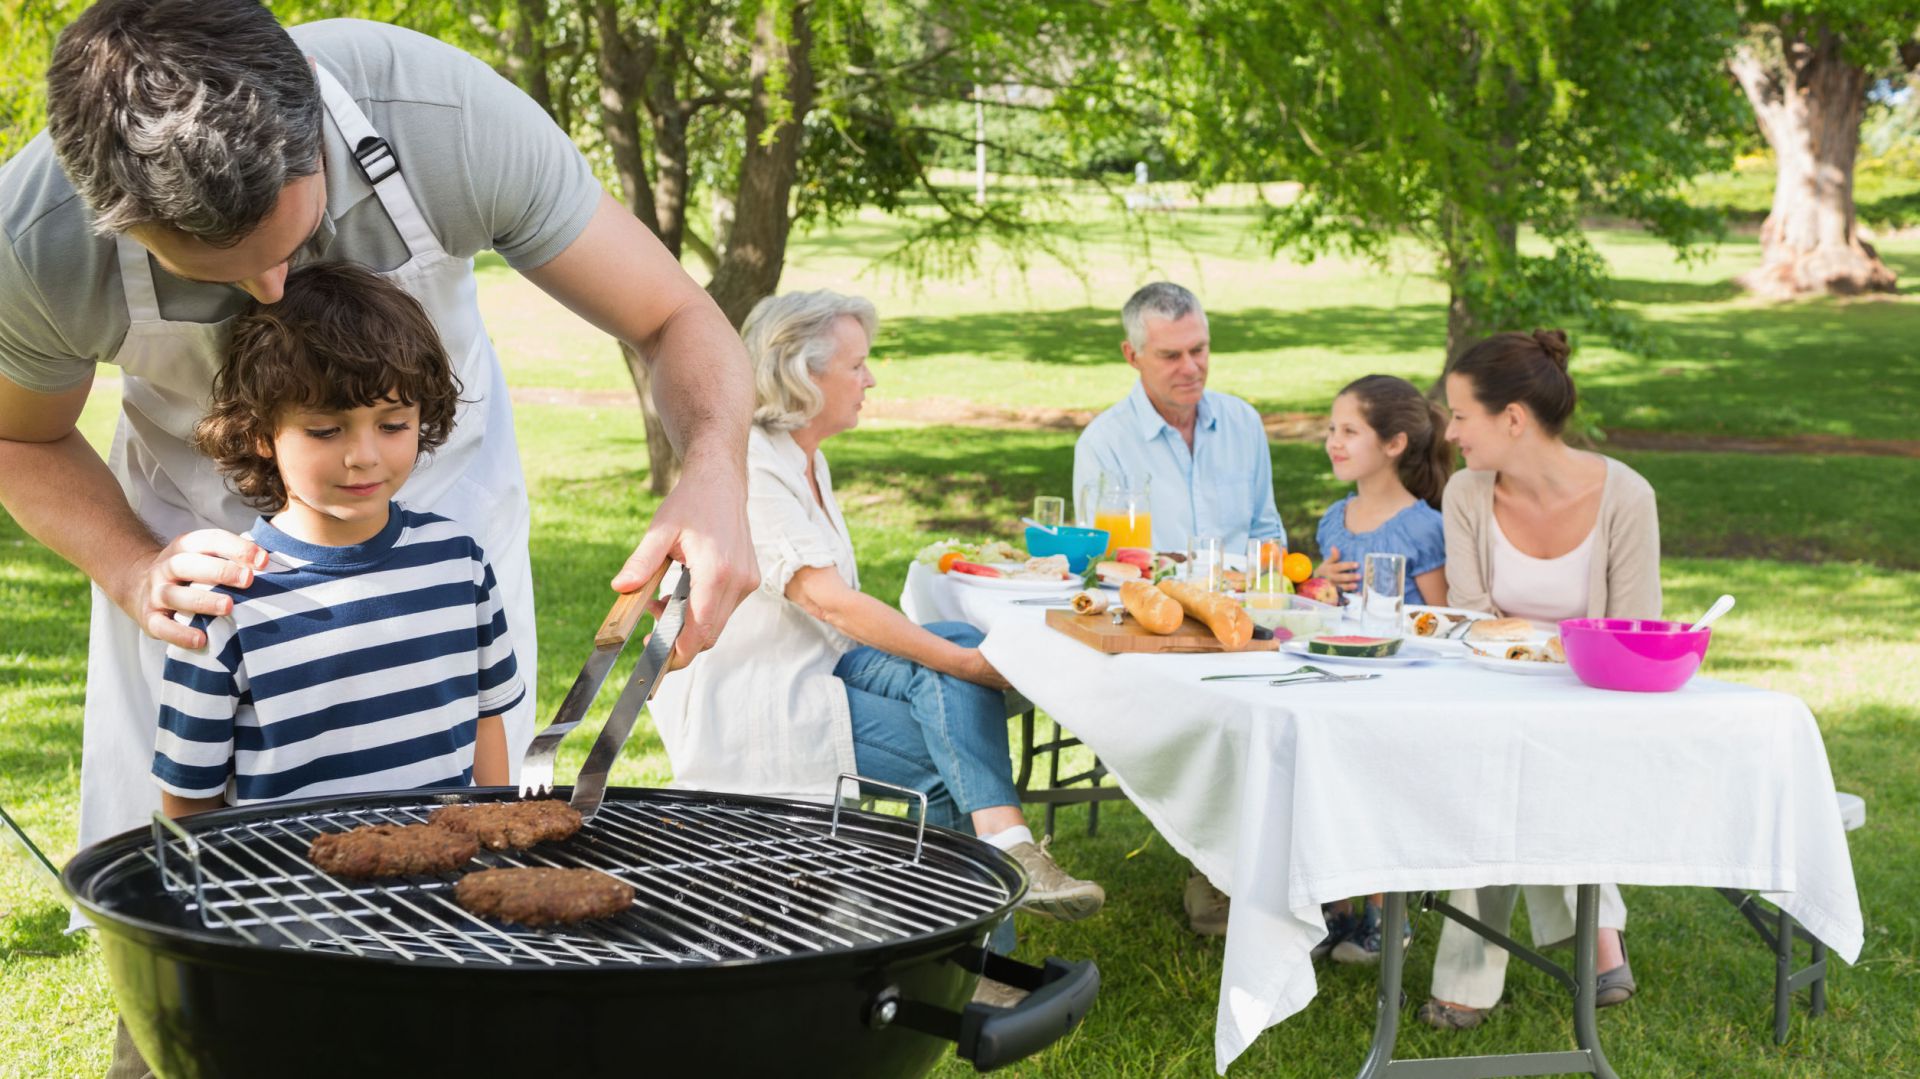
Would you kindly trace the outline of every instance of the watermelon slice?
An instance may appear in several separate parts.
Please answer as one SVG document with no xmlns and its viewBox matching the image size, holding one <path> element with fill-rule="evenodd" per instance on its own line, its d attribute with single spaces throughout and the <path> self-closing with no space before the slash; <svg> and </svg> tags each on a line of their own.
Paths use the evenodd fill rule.
<svg viewBox="0 0 1920 1079">
<path fill-rule="evenodd" d="M 1310 639 L 1306 646 L 1310 653 L 1334 656 L 1366 658 L 1383 658 L 1396 655 L 1403 641 L 1399 638 L 1384 638 L 1348 635 L 1350 636 L 1321 636 Z"/>
</svg>

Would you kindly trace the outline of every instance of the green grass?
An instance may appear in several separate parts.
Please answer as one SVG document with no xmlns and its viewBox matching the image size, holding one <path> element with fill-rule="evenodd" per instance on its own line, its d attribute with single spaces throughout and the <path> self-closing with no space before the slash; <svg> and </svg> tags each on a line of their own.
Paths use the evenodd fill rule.
<svg viewBox="0 0 1920 1079">
<path fill-rule="evenodd" d="M 1920 459 L 1628 452 L 1660 493 L 1668 608 L 1699 611 L 1724 590 L 1742 605 L 1719 629 L 1708 673 L 1797 694 L 1816 711 L 1839 784 L 1868 798 L 1870 825 L 1850 837 L 1868 929 L 1861 965 L 1835 972 L 1830 1017 L 1814 1023 L 1797 1016 L 1790 1045 L 1775 1049 L 1767 1036 L 1771 960 L 1719 898 L 1703 891 L 1628 888 L 1641 999 L 1602 1018 L 1608 1052 L 1625 1076 L 1848 1076 L 1911 1073 L 1920 1013 L 1920 844 L 1920 649 L 1912 623 L 1920 604 Z M 1103 407 L 1126 391 L 1114 309 L 1136 283 L 1162 272 L 1195 284 L 1213 311 L 1217 385 L 1276 409 L 1320 409 L 1344 380 L 1376 369 L 1429 378 L 1438 364 L 1441 295 L 1410 252 L 1388 275 L 1338 260 L 1306 268 L 1275 261 L 1241 242 L 1247 211 L 1228 206 L 1180 215 L 1186 246 L 1159 238 L 1149 259 L 1109 222 L 1091 223 L 1080 272 L 1042 266 L 1025 278 L 995 271 L 922 291 L 859 271 L 898 239 L 898 228 L 866 217 L 796 241 L 785 285 L 866 291 L 881 305 L 880 394 L 1023 405 Z M 1757 252 L 1738 239 L 1689 269 L 1644 235 L 1614 231 L 1595 238 L 1621 278 L 1619 297 L 1665 344 L 1658 356 L 1636 357 L 1585 342 L 1575 372 L 1610 426 L 1662 431 L 1911 438 L 1920 378 L 1920 306 L 1913 297 L 1761 307 L 1737 297 L 1728 282 Z M 611 599 L 605 584 L 651 513 L 640 419 L 621 397 L 627 379 L 612 348 L 500 265 L 482 260 L 482 300 L 514 386 L 612 392 L 585 404 L 521 406 L 518 430 L 534 499 L 533 549 L 544 656 L 537 690 L 543 712 L 558 702 L 585 639 Z M 1080 926 L 1025 923 L 1022 954 L 1095 958 L 1105 983 L 1096 1012 L 1064 1045 L 1008 1072 L 1029 1077 L 1208 1075 L 1222 945 L 1190 936 L 1179 909 L 1184 865 L 1129 805 L 1108 804 L 1097 837 L 1084 835 L 1084 808 L 1061 813 L 1061 861 L 1108 887 L 1109 909 Z M 936 535 L 1008 535 L 1033 494 L 1067 489 L 1072 437 L 1061 433 L 873 424 L 828 444 L 869 592 L 896 599 L 913 549 Z M 73 853 L 88 603 L 80 575 L 0 518 L 0 799 L 61 861 Z M 60 932 L 64 918 L 14 858 L 0 854 L 0 1076 L 94 1076 L 107 1063 L 113 1004 L 96 945 Z M 1328 969 L 1312 1006 L 1257 1041 L 1234 1074 L 1313 1076 L 1352 1074 L 1364 1055 L 1373 1010 L 1368 972 Z M 1410 1053 L 1499 1052 L 1569 1044 L 1547 980 L 1515 964 L 1507 1006 L 1486 1030 L 1451 1038 L 1414 1026 L 1401 1044 Z M 1272 447 L 1282 515 L 1300 547 L 1323 508 L 1341 493 L 1317 445 Z M 615 772 L 616 783 L 661 783 L 670 771 L 656 734 L 643 723 Z M 1425 918 L 1417 934 L 1408 993 L 1422 994 L 1438 925 Z M 111 434 L 114 392 L 103 386 L 81 423 L 97 446 Z M 1920 274 L 1920 241 L 1882 247 L 1909 282 Z M 586 738 L 577 738 L 560 771 L 577 768 Z"/>
<path fill-rule="evenodd" d="M 1445 289 L 1426 273 L 1427 258 L 1403 243 L 1387 271 L 1336 258 L 1304 266 L 1271 257 L 1247 238 L 1255 218 L 1245 205 L 1226 205 L 1156 218 L 1152 246 L 1103 217 L 1085 226 L 1076 269 L 1042 261 L 1023 276 L 990 258 L 981 274 L 919 286 L 867 268 L 901 241 L 900 227 L 872 216 L 795 237 L 782 287 L 860 291 L 875 300 L 882 317 L 873 366 L 879 399 L 954 398 L 997 405 L 1104 408 L 1125 394 L 1134 377 L 1119 356 L 1118 307 L 1139 283 L 1165 275 L 1194 287 L 1209 310 L 1215 353 L 1209 385 L 1245 397 L 1266 410 L 1323 411 L 1341 386 L 1364 373 L 1396 373 L 1424 385 L 1438 373 L 1444 336 Z M 1642 232 L 1604 229 L 1592 237 L 1616 276 L 1614 296 L 1643 326 L 1652 351 L 1629 355 L 1577 327 L 1574 371 L 1583 395 L 1609 428 L 1772 437 L 1806 432 L 1866 438 L 1911 438 L 1920 400 L 1920 306 L 1913 298 L 1920 275 L 1920 237 L 1885 241 L 1879 249 L 1904 282 L 1900 297 L 1810 300 L 1783 306 L 1764 306 L 1741 295 L 1732 278 L 1758 262 L 1757 240 L 1735 235 L 1691 265 L 1677 262 L 1668 247 Z M 490 325 L 519 385 L 619 391 L 630 385 L 613 349 L 579 323 L 545 318 L 552 305 L 496 260 L 482 259 L 482 286 L 489 305 L 503 312 Z"/>
<path fill-rule="evenodd" d="M 1819 1023 L 1796 1020 L 1794 1041 L 1777 1050 L 1765 1038 L 1770 961 L 1720 899 L 1704 891 L 1629 888 L 1642 999 L 1604 1017 L 1606 1044 L 1622 1075 L 1886 1075 L 1920 1019 L 1919 916 L 1905 898 L 1920 886 L 1912 835 L 1920 824 L 1919 649 L 1901 612 L 1920 610 L 1911 503 L 1884 492 L 1920 489 L 1920 461 L 1646 454 L 1629 457 L 1662 490 L 1669 606 L 1700 610 L 1723 589 L 1743 598 L 1717 639 L 1709 672 L 1802 695 L 1819 714 L 1838 781 L 1869 798 L 1871 825 L 1851 837 L 1869 932 L 1862 965 L 1835 973 L 1832 1015 Z M 1128 805 L 1107 806 L 1098 837 L 1083 835 L 1084 809 L 1062 812 L 1061 859 L 1105 884 L 1113 900 L 1098 920 L 1073 927 L 1028 922 L 1021 954 L 1093 957 L 1104 969 L 1103 997 L 1091 1021 L 1067 1043 L 1009 1074 L 1043 1076 L 1206 1075 L 1222 946 L 1187 934 L 1178 905 L 1184 865 Z M 829 444 L 870 592 L 894 599 L 912 551 L 932 533 L 1002 532 L 1035 491 L 1063 489 L 1072 461 L 1069 435 L 939 427 L 855 431 Z M 624 556 L 653 502 L 640 492 L 644 457 L 640 426 L 631 409 L 523 406 L 519 428 L 535 497 L 534 552 L 545 655 L 538 691 L 545 709 L 558 700 L 571 673 L 567 657 L 605 610 L 605 577 Z M 8 651 L 0 662 L 0 796 L 62 859 L 72 852 L 85 638 L 85 600 L 77 574 L 0 519 Z M 104 1067 L 112 1005 L 96 947 L 61 935 L 58 908 L 33 888 L 18 860 L 0 859 L 0 1074 L 86 1076 Z M 1258 1040 L 1235 1074 L 1328 1075 L 1351 1071 L 1365 1053 L 1373 984 L 1363 971 L 1325 971 L 1320 996 L 1307 1010 Z M 1516 964 L 1508 1006 L 1488 1030 L 1450 1040 L 1416 1027 L 1403 1043 L 1409 1053 L 1482 1052 L 1559 1046 L 1567 1039 L 1547 981 Z M 1285 519 L 1300 533 L 1338 491 L 1314 446 L 1275 445 Z M 616 772 L 616 782 L 659 783 L 670 775 L 658 737 L 643 723 Z M 1409 992 L 1421 993 L 1437 926 L 1425 919 L 1416 940 Z M 1856 562 L 1807 561 L 1796 542 L 1811 521 L 1822 525 L 1827 552 Z M 1759 498 L 1729 477 L 1764 466 L 1775 498 Z M 1835 475 L 1866 485 L 1857 498 Z M 579 766 L 577 744 L 560 770 Z M 99 435 L 104 407 L 86 425 Z"/>
</svg>

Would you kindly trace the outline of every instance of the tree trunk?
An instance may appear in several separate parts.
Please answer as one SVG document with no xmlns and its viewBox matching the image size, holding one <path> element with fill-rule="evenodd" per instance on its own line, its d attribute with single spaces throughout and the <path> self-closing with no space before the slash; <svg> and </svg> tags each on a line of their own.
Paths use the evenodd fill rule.
<svg viewBox="0 0 1920 1079">
<path fill-rule="evenodd" d="M 652 127 L 652 147 L 654 171 L 654 198 L 657 220 L 656 233 L 676 260 L 682 255 L 686 203 L 689 193 L 690 163 L 687 132 L 694 111 L 679 98 L 676 85 L 678 73 L 675 59 L 683 50 L 677 36 L 671 35 L 655 51 L 655 62 L 645 74 L 648 106 Z"/>
<path fill-rule="evenodd" d="M 791 221 L 790 197 L 803 139 L 802 123 L 811 106 L 814 88 L 810 57 L 809 6 L 802 0 L 778 11 L 770 5 L 757 19 L 751 65 L 751 98 L 745 116 L 745 149 L 739 175 L 734 218 L 721 264 L 707 290 L 734 326 L 738 327 L 755 304 L 778 288 Z M 784 117 L 776 107 L 780 93 L 769 76 L 776 71 L 776 57 L 782 61 L 787 107 Z M 789 41 L 781 41 L 775 15 L 786 15 L 790 20 Z"/>
<path fill-rule="evenodd" d="M 625 203 L 646 226 L 658 233 L 658 215 L 640 132 L 640 117 L 647 74 L 656 50 L 652 41 L 630 42 L 620 28 L 616 4 L 603 0 L 593 7 L 599 42 L 597 58 L 601 79 L 602 132 L 612 152 L 616 175 Z M 624 340 L 619 344 L 643 414 L 649 463 L 649 491 L 664 496 L 678 478 L 680 464 L 655 407 L 651 387 L 651 371 L 645 358 Z"/>
<path fill-rule="evenodd" d="M 1449 284 L 1445 356 L 1449 363 L 1474 342 L 1501 329 L 1487 311 L 1485 300 L 1477 297 L 1473 282 L 1475 277 L 1486 272 L 1487 267 L 1470 242 L 1467 224 L 1459 220 L 1459 212 L 1449 211 L 1443 230 L 1442 270 Z M 1509 269 L 1517 264 L 1517 226 L 1512 221 L 1496 220 L 1490 226 L 1498 246 L 1497 253 Z M 1444 392 L 1444 385 L 1436 381 L 1436 398 Z"/>
<path fill-rule="evenodd" d="M 666 495 L 678 480 L 681 464 L 653 402 L 651 391 L 651 371 L 644 358 L 630 344 L 621 341 L 620 349 L 641 405 L 649 463 L 648 490 L 655 495 Z"/>
<path fill-rule="evenodd" d="M 1760 129 L 1774 152 L 1777 170 L 1773 206 L 1761 229 L 1762 265 L 1739 278 L 1741 284 L 1758 295 L 1781 299 L 1818 292 L 1845 293 L 1895 290 L 1896 276 L 1857 234 L 1853 189 L 1853 173 L 1869 75 L 1846 58 L 1842 38 L 1826 28 L 1785 25 L 1738 49 L 1728 65 L 1754 107 Z"/>
<path fill-rule="evenodd" d="M 630 43 L 621 29 L 617 5 L 609 0 L 601 0 L 593 6 L 598 40 L 597 61 L 600 75 L 601 129 L 610 149 L 616 177 L 626 203 L 643 223 L 658 233 L 658 221 L 641 132 L 640 114 L 644 100 L 646 72 L 652 67 L 654 47 L 650 39 Z"/>
</svg>

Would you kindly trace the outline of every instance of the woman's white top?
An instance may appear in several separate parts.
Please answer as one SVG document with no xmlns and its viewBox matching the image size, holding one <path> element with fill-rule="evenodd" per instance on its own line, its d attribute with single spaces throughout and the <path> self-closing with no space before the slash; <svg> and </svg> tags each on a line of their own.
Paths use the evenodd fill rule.
<svg viewBox="0 0 1920 1079">
<path fill-rule="evenodd" d="M 1588 616 L 1589 580 L 1595 533 L 1591 530 L 1575 549 L 1557 558 L 1541 559 L 1520 552 L 1507 538 L 1496 517 L 1492 518 L 1491 594 L 1495 607 L 1506 615 L 1548 624 Z"/>
<path fill-rule="evenodd" d="M 748 452 L 748 516 L 762 583 L 738 606 L 716 644 L 685 669 L 666 675 L 650 708 L 674 768 L 674 787 L 828 801 L 838 774 L 856 770 L 845 685 L 832 674 L 839 658 L 858 644 L 785 598 L 791 577 L 803 567 L 832 567 L 851 588 L 859 587 L 853 546 L 834 494 L 826 459 L 816 450 L 811 461 L 822 496 L 817 502 L 807 480 L 808 457 L 788 433 L 768 433 L 756 425 L 750 432 Z"/>
</svg>

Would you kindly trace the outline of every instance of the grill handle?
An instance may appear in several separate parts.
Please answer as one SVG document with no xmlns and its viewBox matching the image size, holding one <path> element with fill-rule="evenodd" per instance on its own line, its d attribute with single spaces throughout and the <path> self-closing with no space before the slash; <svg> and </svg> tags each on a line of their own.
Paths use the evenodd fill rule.
<svg viewBox="0 0 1920 1079">
<path fill-rule="evenodd" d="M 170 832 L 179 839 L 186 851 L 191 865 L 194 898 L 203 924 L 211 928 L 214 924 L 209 916 L 209 909 L 204 892 L 204 882 L 198 841 L 178 823 L 161 811 L 153 811 L 151 829 L 163 887 L 169 893 L 183 890 L 173 882 L 180 875 L 171 870 L 168 863 L 166 833 Z"/>
<path fill-rule="evenodd" d="M 918 822 L 912 864 L 920 864 L 926 831 L 927 797 L 924 792 L 851 773 L 841 773 L 836 780 L 832 802 L 832 812 L 830 824 L 830 838 L 837 837 L 843 800 L 843 785 L 850 779 L 857 784 L 878 787 L 907 795 L 909 800 L 917 800 L 919 805 Z"/>
<path fill-rule="evenodd" d="M 983 961 L 964 963 L 967 967 L 979 966 L 982 976 L 1029 991 L 1030 995 L 1009 1009 L 970 1002 L 958 1013 L 931 1005 L 884 996 L 877 1002 L 873 1021 L 882 1026 L 889 1021 L 915 1031 L 956 1042 L 955 1053 L 984 1073 L 1018 1061 L 1052 1045 L 1073 1031 L 1089 1012 L 1098 994 L 1100 975 L 1093 960 L 1072 962 L 1050 957 L 1039 968 L 982 949 Z"/>
</svg>

